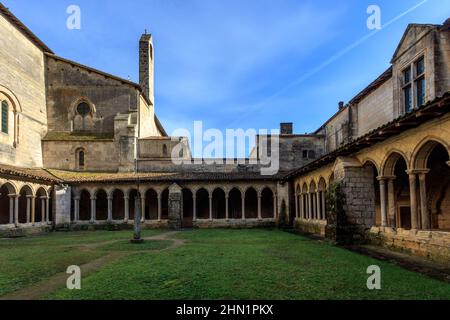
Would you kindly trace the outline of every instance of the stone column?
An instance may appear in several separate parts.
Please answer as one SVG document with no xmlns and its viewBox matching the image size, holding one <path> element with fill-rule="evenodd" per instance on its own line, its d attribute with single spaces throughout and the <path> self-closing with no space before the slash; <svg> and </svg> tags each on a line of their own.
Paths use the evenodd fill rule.
<svg viewBox="0 0 450 320">
<path fill-rule="evenodd" d="M 299 212 L 300 212 L 299 208 L 299 204 L 298 197 L 299 197 L 298 193 L 295 193 L 295 214 L 296 218 L 299 218 Z"/>
<path fill-rule="evenodd" d="M 196 222 L 197 220 L 196 205 L 196 193 L 193 193 L 193 222 Z"/>
<path fill-rule="evenodd" d="M 124 223 L 128 223 L 129 219 L 129 196 L 124 196 Z"/>
<path fill-rule="evenodd" d="M 417 230 L 418 229 L 418 225 L 417 204 L 417 198 L 416 179 L 416 175 L 413 171 L 408 171 L 409 179 L 410 198 L 411 214 L 411 226 L 413 230 Z"/>
<path fill-rule="evenodd" d="M 8 195 L 9 199 L 9 224 L 14 224 L 14 199 L 15 195 Z"/>
<path fill-rule="evenodd" d="M 30 199 L 31 209 L 31 222 L 33 226 L 35 223 L 35 197 L 33 196 L 32 195 Z"/>
<path fill-rule="evenodd" d="M 112 222 L 113 219 L 112 214 L 112 204 L 113 198 L 112 196 L 108 196 L 107 198 L 108 204 L 107 213 L 108 211 L 108 216 L 107 220 L 108 222 Z"/>
<path fill-rule="evenodd" d="M 312 201 L 311 193 L 308 193 L 308 197 L 307 195 L 308 201 L 308 220 L 312 220 L 312 206 L 311 199 Z"/>
<path fill-rule="evenodd" d="M 276 221 L 277 217 L 277 199 L 276 195 L 273 195 L 273 217 Z"/>
<path fill-rule="evenodd" d="M 261 196 L 262 195 L 258 194 L 257 199 L 257 204 L 258 216 L 258 220 L 260 220 L 261 222 L 262 218 L 261 203 Z"/>
<path fill-rule="evenodd" d="M 91 197 L 91 217 L 90 221 L 91 223 L 95 223 L 96 219 L 96 197 Z"/>
<path fill-rule="evenodd" d="M 300 201 L 299 203 L 300 211 L 299 209 L 300 219 L 302 219 L 303 221 L 304 217 L 304 207 L 303 194 L 299 194 Z"/>
<path fill-rule="evenodd" d="M 145 204 L 146 199 L 145 196 L 142 196 L 140 200 L 141 200 L 141 222 L 144 223 L 146 219 L 145 214 L 146 202 Z"/>
<path fill-rule="evenodd" d="M 326 210 L 326 198 L 325 193 L 326 192 L 322 191 L 322 216 L 323 220 L 326 220 L 327 219 Z"/>
<path fill-rule="evenodd" d="M 78 222 L 79 220 L 79 204 L 80 198 L 78 197 L 74 197 L 74 222 Z"/>
<path fill-rule="evenodd" d="M 213 221 L 213 215 L 212 200 L 213 198 L 211 193 L 209 196 L 209 220 L 212 221 Z"/>
<path fill-rule="evenodd" d="M 431 228 L 429 212 L 428 211 L 427 204 L 426 183 L 426 175 L 429 171 L 430 170 L 426 171 L 421 171 L 419 174 L 420 196 L 421 219 L 422 225 L 422 229 L 428 230 Z"/>
<path fill-rule="evenodd" d="M 178 230 L 182 228 L 182 190 L 180 186 L 175 183 L 169 187 L 168 208 L 168 224 L 169 228 L 174 230 Z"/>
<path fill-rule="evenodd" d="M 47 223 L 50 222 L 50 215 L 49 206 L 50 198 L 48 197 L 46 197 L 46 218 L 45 220 Z M 77 218 L 79 221 L 79 203 L 78 201 Z"/>
<path fill-rule="evenodd" d="M 45 222 L 45 201 L 46 197 L 42 197 L 40 198 L 41 202 L 41 223 Z"/>
<path fill-rule="evenodd" d="M 397 177 L 389 177 L 388 182 L 388 225 L 393 228 L 396 228 L 396 212 L 395 193 L 394 182 L 396 178 Z"/>
<path fill-rule="evenodd" d="M 242 220 L 246 220 L 245 213 L 245 194 L 246 193 L 242 194 L 241 200 L 242 204 Z"/>
<path fill-rule="evenodd" d="M 31 209 L 30 200 L 30 196 L 26 196 L 26 223 L 30 223 L 31 219 Z"/>
<path fill-rule="evenodd" d="M 230 195 L 226 194 L 225 199 L 225 207 L 226 221 L 229 221 L 229 196 Z"/>
<path fill-rule="evenodd" d="M 381 216 L 381 226 L 386 228 L 387 224 L 387 214 L 386 195 L 386 178 L 384 177 L 378 177 L 380 188 L 380 196 Z"/>
<path fill-rule="evenodd" d="M 157 197 L 158 201 L 158 221 L 159 223 L 162 219 L 162 197 L 159 193 Z"/>
<path fill-rule="evenodd" d="M 20 226 L 19 225 L 19 200 L 20 194 L 14 196 L 14 222 L 16 227 Z"/>
<path fill-rule="evenodd" d="M 322 215 L 320 205 L 321 207 L 320 195 L 320 191 L 317 191 L 316 196 L 316 206 L 317 210 L 316 212 L 317 216 L 317 220 L 322 220 L 321 215 Z"/>
</svg>

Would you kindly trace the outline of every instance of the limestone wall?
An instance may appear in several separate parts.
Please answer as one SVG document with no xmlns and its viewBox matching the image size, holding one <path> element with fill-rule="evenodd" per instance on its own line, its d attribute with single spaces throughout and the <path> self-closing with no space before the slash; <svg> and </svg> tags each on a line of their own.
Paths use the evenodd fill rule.
<svg viewBox="0 0 450 320">
<path fill-rule="evenodd" d="M 37 167 L 42 166 L 41 139 L 45 134 L 47 121 L 46 114 L 45 82 L 44 71 L 44 56 L 42 50 L 34 45 L 26 36 L 0 14 L 0 94 L 9 97 L 10 111 L 9 131 L 8 136 L 0 133 L 0 162 L 11 165 L 29 167 Z M 13 108 L 18 112 L 15 118 L 12 114 Z"/>
</svg>

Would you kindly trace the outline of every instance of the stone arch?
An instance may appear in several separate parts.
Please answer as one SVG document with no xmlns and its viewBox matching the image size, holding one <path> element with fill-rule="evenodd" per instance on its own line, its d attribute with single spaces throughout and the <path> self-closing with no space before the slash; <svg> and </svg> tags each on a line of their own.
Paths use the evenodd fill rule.
<svg viewBox="0 0 450 320">
<path fill-rule="evenodd" d="M 306 194 L 307 192 L 308 194 L 309 189 L 307 183 L 305 182 L 304 181 L 302 189 L 302 193 Z"/>
<path fill-rule="evenodd" d="M 7 181 L 2 184 L 0 184 L 0 187 L 6 187 L 10 195 L 13 195 L 18 194 L 18 187 L 14 182 L 10 181 Z"/>
<path fill-rule="evenodd" d="M 258 194 L 257 190 L 253 187 L 249 187 L 246 189 L 245 196 L 245 217 L 250 219 L 254 219 L 258 217 Z"/>
<path fill-rule="evenodd" d="M 0 225 L 5 224 L 9 224 L 14 222 L 14 218 L 13 211 L 14 205 L 12 196 L 17 194 L 17 190 L 15 186 L 8 182 L 4 182 L 6 183 L 0 184 Z"/>
<path fill-rule="evenodd" d="M 37 189 L 36 193 L 35 204 L 35 222 L 44 222 L 45 220 L 46 206 L 48 195 L 47 190 L 43 187 L 42 186 Z"/>
<path fill-rule="evenodd" d="M 410 167 L 413 169 L 427 169 L 427 162 L 430 155 L 437 145 L 441 145 L 447 152 L 450 158 L 450 148 L 447 143 L 438 138 L 432 137 L 427 137 L 418 144 L 415 149 L 412 155 L 412 162 Z"/>
<path fill-rule="evenodd" d="M 385 158 L 382 163 L 381 170 L 381 175 L 384 176 L 394 176 L 394 172 L 396 164 L 399 159 L 403 158 L 407 165 L 407 170 L 409 169 L 408 164 L 409 163 L 408 159 L 405 154 L 401 151 L 397 150 L 390 150 L 392 151 L 388 152 Z"/>
<path fill-rule="evenodd" d="M 70 108 L 69 117 L 73 124 L 73 131 L 88 131 L 94 129 L 94 120 L 96 116 L 97 112 L 95 105 L 91 101 L 91 100 L 86 97 L 80 97 L 71 104 Z M 85 108 L 89 108 L 88 110 Z"/>
<path fill-rule="evenodd" d="M 91 192 L 87 189 L 81 189 L 79 193 L 80 200 L 79 205 L 79 220 L 82 221 L 89 221 L 91 218 Z"/>
<path fill-rule="evenodd" d="M 363 161 L 361 161 L 363 167 L 369 164 L 373 166 L 376 170 L 377 172 L 377 176 L 379 176 L 381 174 L 380 167 L 377 163 L 376 161 L 375 161 L 371 158 L 364 158 Z"/>
<path fill-rule="evenodd" d="M 226 217 L 225 206 L 226 197 L 226 193 L 222 187 L 217 187 L 212 193 L 212 209 L 213 219 L 225 219 Z"/>
<path fill-rule="evenodd" d="M 380 189 L 380 184 L 378 178 L 380 175 L 379 169 L 374 161 L 370 160 L 365 160 L 361 169 L 361 178 L 366 182 L 365 187 L 365 199 L 366 211 L 364 214 L 371 226 L 375 225 L 380 226 L 382 221 L 381 216 Z M 390 218 L 395 220 L 395 217 Z"/>
<path fill-rule="evenodd" d="M 108 194 L 105 189 L 101 188 L 100 188 L 96 190 L 95 194 L 96 202 L 95 200 L 96 208 L 96 212 L 95 210 L 96 216 L 96 220 L 100 221 L 104 221 L 108 220 Z"/>
<path fill-rule="evenodd" d="M 318 186 L 318 190 L 323 192 L 327 190 L 327 183 L 325 179 L 321 176 L 319 179 Z"/>
<path fill-rule="evenodd" d="M 196 209 L 197 217 L 200 219 L 208 219 L 209 217 L 209 191 L 205 188 L 202 187 L 196 191 Z"/>
<path fill-rule="evenodd" d="M 124 220 L 125 218 L 125 198 L 124 200 L 125 195 L 124 191 L 118 188 L 115 188 L 110 191 L 109 196 L 112 200 L 112 219 L 115 220 Z"/>
<path fill-rule="evenodd" d="M 191 228 L 193 225 L 193 214 L 194 208 L 193 210 L 194 202 L 193 203 L 194 196 L 193 198 L 194 192 L 190 189 L 186 187 L 182 189 L 182 197 L 183 205 L 182 203 L 183 218 L 183 222 L 182 224 L 183 228 Z"/>
<path fill-rule="evenodd" d="M 34 191 L 31 185 L 27 184 L 24 184 L 21 188 L 19 194 L 20 194 L 19 198 L 18 217 L 18 222 L 22 224 L 31 222 L 31 204 L 34 199 L 33 200 L 34 195 Z"/>
<path fill-rule="evenodd" d="M 274 195 L 275 195 L 273 191 L 270 187 L 265 187 L 261 192 L 261 215 L 263 219 L 267 219 L 274 218 L 274 205 L 275 207 Z"/>
<path fill-rule="evenodd" d="M 136 188 L 131 188 L 129 189 L 128 190 L 127 195 L 129 199 L 129 218 L 130 220 L 134 220 L 135 215 L 136 211 L 140 205 L 139 202 L 141 198 L 141 194 L 140 193 Z"/>
<path fill-rule="evenodd" d="M 229 191 L 229 218 L 234 219 L 241 219 L 242 217 L 242 192 L 239 188 L 235 187 Z"/>
<path fill-rule="evenodd" d="M 149 220 L 158 220 L 158 192 L 153 188 L 148 188 L 145 193 L 145 206 L 144 210 L 145 218 Z"/>
<path fill-rule="evenodd" d="M 163 220 L 167 220 L 169 217 L 169 189 L 167 186 L 161 193 L 161 217 Z"/>
</svg>

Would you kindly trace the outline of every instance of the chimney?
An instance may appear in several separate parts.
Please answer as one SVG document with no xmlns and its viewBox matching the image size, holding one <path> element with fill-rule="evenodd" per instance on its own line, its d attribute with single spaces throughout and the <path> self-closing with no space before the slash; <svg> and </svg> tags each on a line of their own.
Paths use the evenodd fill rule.
<svg viewBox="0 0 450 320">
<path fill-rule="evenodd" d="M 340 110 L 342 110 L 345 106 L 343 101 L 341 101 L 338 103 L 339 109 Z"/>
<path fill-rule="evenodd" d="M 280 126 L 280 134 L 283 135 L 292 135 L 293 133 L 293 123 L 281 123 Z"/>
<path fill-rule="evenodd" d="M 139 83 L 143 91 L 143 93 L 154 105 L 154 52 L 152 38 L 152 34 L 147 34 L 147 30 L 142 36 L 139 43 Z"/>
</svg>

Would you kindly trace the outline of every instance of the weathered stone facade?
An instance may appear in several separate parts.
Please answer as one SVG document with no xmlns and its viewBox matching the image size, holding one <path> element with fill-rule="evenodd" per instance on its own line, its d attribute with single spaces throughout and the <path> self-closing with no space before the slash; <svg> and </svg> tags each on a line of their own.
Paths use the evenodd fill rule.
<svg viewBox="0 0 450 320">
<path fill-rule="evenodd" d="M 409 25 L 393 57 L 391 66 L 347 104 L 340 102 L 338 112 L 312 134 L 295 135 L 291 123 L 282 124 L 278 135 L 257 136 L 256 146 L 247 159 L 193 159 L 185 137 L 168 137 L 155 114 L 154 81 L 154 52 L 152 35 L 145 33 L 139 41 L 139 84 L 106 73 L 57 56 L 0 3 L 0 102 L 8 109 L 0 137 L 0 235 L 17 235 L 38 230 L 132 227 L 135 214 L 142 212 L 141 222 L 147 227 L 193 228 L 236 227 L 271 227 L 282 221 L 302 231 L 330 237 L 337 241 L 366 241 L 406 250 L 435 259 L 448 259 L 450 223 L 450 20 L 441 25 Z M 273 175 L 262 175 L 264 156 L 277 156 L 279 171 Z M 337 206 L 338 197 L 329 195 L 336 189 L 343 193 Z"/>
</svg>

